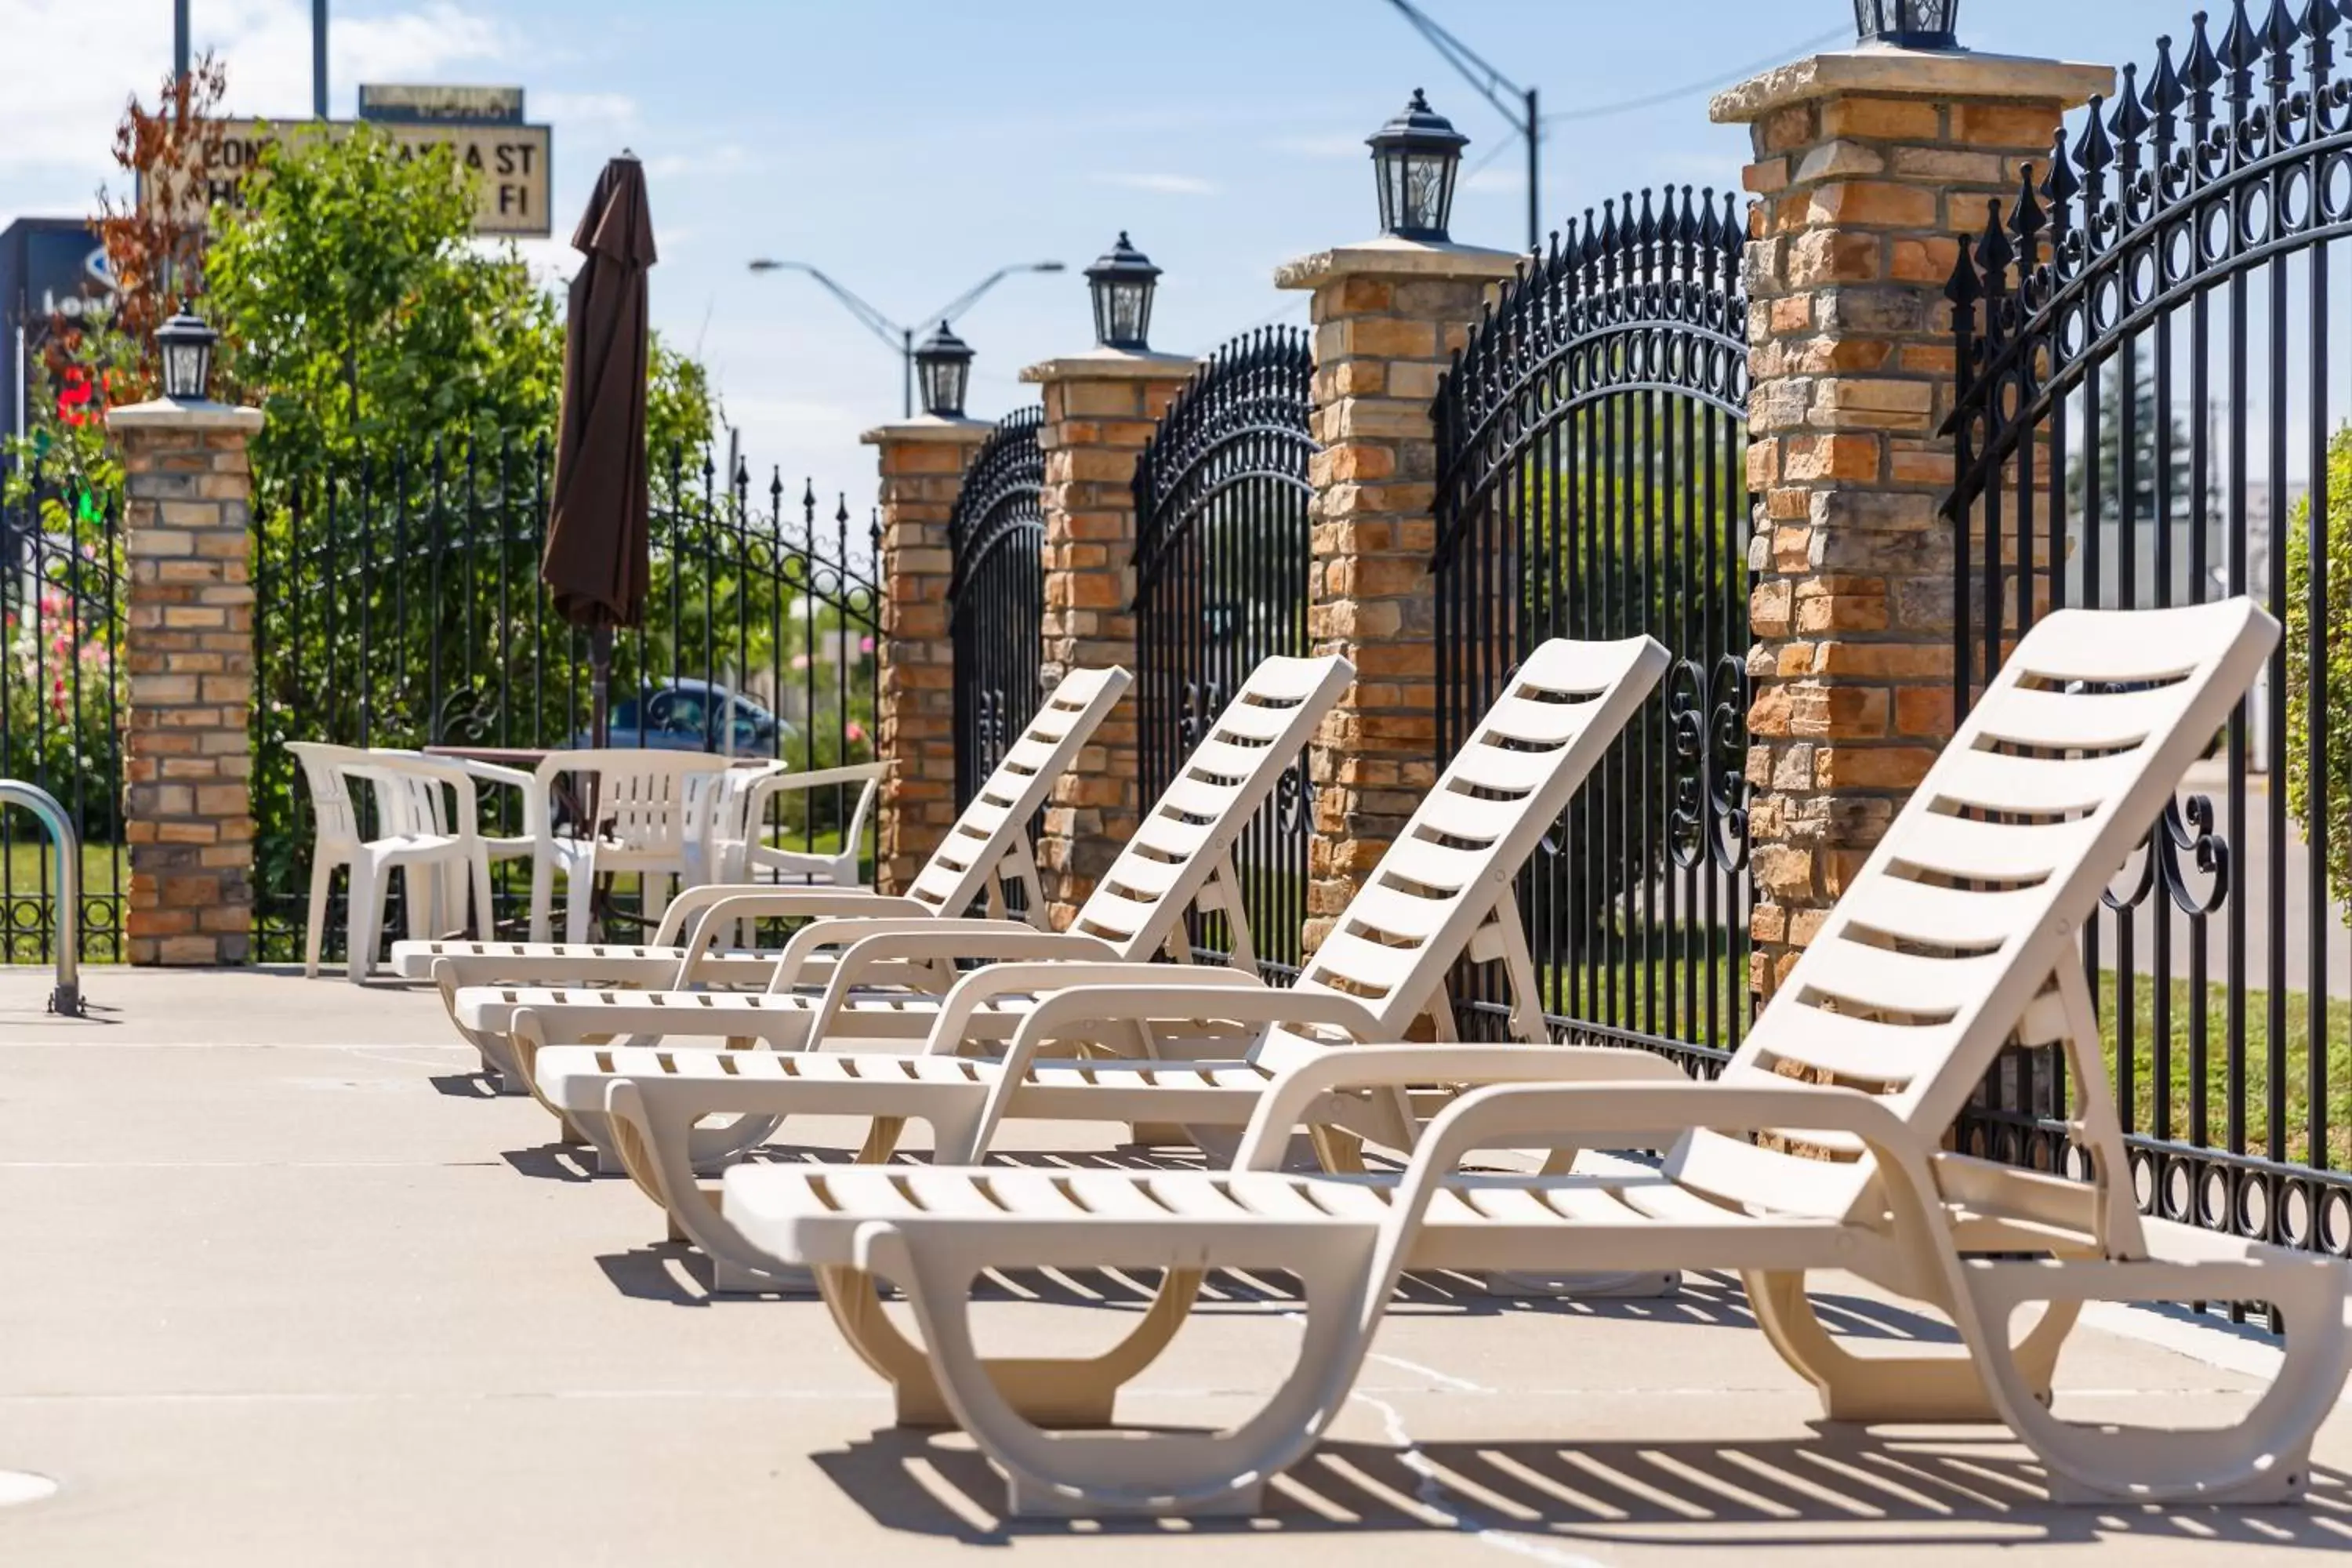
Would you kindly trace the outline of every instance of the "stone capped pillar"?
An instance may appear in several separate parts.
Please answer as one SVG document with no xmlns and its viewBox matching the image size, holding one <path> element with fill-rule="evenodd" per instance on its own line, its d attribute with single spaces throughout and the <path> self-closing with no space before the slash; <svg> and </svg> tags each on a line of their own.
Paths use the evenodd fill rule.
<svg viewBox="0 0 2352 1568">
<path fill-rule="evenodd" d="M 982 420 L 926 416 L 866 430 L 859 439 L 877 448 L 882 533 L 876 579 L 883 587 L 877 756 L 887 765 L 879 808 L 877 887 L 883 892 L 902 895 L 943 838 L 956 815 L 953 664 L 947 597 L 952 565 L 948 527 L 965 470 L 994 426 Z"/>
<path fill-rule="evenodd" d="M 1436 778 L 1435 597 L 1431 570 L 1437 454 L 1431 409 L 1442 374 L 1465 342 L 1491 286 L 1513 273 L 1519 258 L 1505 251 L 1385 238 L 1304 257 L 1277 269 L 1277 287 L 1309 290 L 1315 360 L 1313 432 L 1321 448 L 1311 463 L 1308 637 L 1315 655 L 1344 654 L 1359 671 L 1312 742 L 1308 767 L 1317 795 L 1308 872 L 1307 948 L 1317 945 Z"/>
<path fill-rule="evenodd" d="M 1750 548 L 1752 861 L 1757 880 L 1750 986 L 1768 997 L 1952 732 L 1953 537 L 1939 510 L 1954 480 L 1954 447 L 1939 428 L 1954 405 L 1954 351 L 1946 287 L 1960 247 L 1984 227 L 1990 201 L 2011 202 L 2025 174 L 2039 182 L 2062 114 L 2114 87 L 2107 67 L 1976 54 L 1872 48 L 1821 54 L 1763 74 L 1715 98 L 1713 119 L 1751 126 L 1754 153 L 1745 182 L 1757 199 L 1746 259 L 1751 376 L 1748 478 L 1760 504 Z"/>
<path fill-rule="evenodd" d="M 1041 680 L 1048 691 L 1071 667 L 1137 666 L 1132 559 L 1138 528 L 1131 485 L 1137 458 L 1175 394 L 1200 367 L 1190 356 L 1098 349 L 1028 366 L 1021 378 L 1042 387 L 1045 417 L 1039 441 L 1044 458 L 1042 565 L 1044 574 Z M 1065 929 L 1133 830 L 1140 813 L 1137 699 L 1131 693 L 1106 720 L 1073 770 L 1055 784 L 1036 851 L 1053 928 Z"/>
<path fill-rule="evenodd" d="M 122 452 L 128 490 L 122 542 L 129 576 L 123 651 L 127 674 L 124 826 L 131 872 L 124 934 L 132 964 L 210 965 L 250 963 L 253 913 L 250 720 L 255 691 L 248 441 L 264 421 L 257 409 L 162 400 L 110 410 L 107 422 Z"/>
</svg>

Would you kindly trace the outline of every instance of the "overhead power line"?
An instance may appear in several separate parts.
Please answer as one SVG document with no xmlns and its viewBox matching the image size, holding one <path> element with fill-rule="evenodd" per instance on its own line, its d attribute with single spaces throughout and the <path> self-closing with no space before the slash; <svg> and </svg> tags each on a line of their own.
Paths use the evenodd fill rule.
<svg viewBox="0 0 2352 1568">
<path fill-rule="evenodd" d="M 1691 95 L 1717 90 L 1741 81 L 1763 70 L 1847 36 L 1848 29 L 1842 26 L 1802 41 L 1789 47 L 1722 74 L 1636 98 L 1543 114 L 1544 124 L 1592 120 L 1652 108 Z"/>
</svg>

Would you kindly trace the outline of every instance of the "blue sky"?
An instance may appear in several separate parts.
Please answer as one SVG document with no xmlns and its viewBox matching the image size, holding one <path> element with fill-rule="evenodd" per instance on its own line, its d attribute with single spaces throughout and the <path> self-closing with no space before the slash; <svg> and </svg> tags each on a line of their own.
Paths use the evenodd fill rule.
<svg viewBox="0 0 2352 1568">
<path fill-rule="evenodd" d="M 898 410 L 897 363 L 808 279 L 745 270 L 755 254 L 810 260 L 909 323 L 1004 262 L 1060 258 L 1071 274 L 1009 279 L 958 324 L 977 350 L 972 411 L 993 416 L 1027 400 L 1017 368 L 1090 341 L 1080 268 L 1124 226 L 1164 269 L 1154 346 L 1192 353 L 1266 321 L 1304 322 L 1303 303 L 1270 286 L 1279 261 L 1374 230 L 1373 195 L 1362 140 L 1420 84 L 1469 136 L 1475 167 L 1507 137 L 1501 122 L 1382 0 L 1180 0 L 1155 5 L 1061 0 L 335 0 L 333 110 L 350 113 L 359 80 L 520 84 L 554 132 L 556 241 L 529 247 L 542 265 L 564 265 L 562 238 L 603 157 L 626 144 L 646 160 L 664 261 L 653 275 L 656 326 L 709 363 L 752 460 L 869 497 L 872 464 L 855 435 Z M 1704 90 L 1643 109 L 1589 113 L 1777 60 L 1851 23 L 1847 0 L 1423 0 L 1423 7 L 1570 120 L 1550 126 L 1541 192 L 1549 223 L 1620 189 L 1663 182 L 1736 185 L 1746 135 L 1706 123 Z M 125 94 L 152 90 L 171 56 L 169 0 L 0 0 L 0 217 L 78 213 L 110 174 L 108 132 Z M 2157 32 L 2185 28 L 2189 0 L 1962 0 L 1963 38 L 1977 48 L 2109 60 L 2147 58 Z M 193 0 L 196 38 L 227 58 L 236 110 L 298 117 L 309 107 L 309 0 Z M 1524 237 L 1522 155 L 1514 146 L 1471 179 L 1456 207 L 1455 237 L 1516 247 Z"/>
</svg>

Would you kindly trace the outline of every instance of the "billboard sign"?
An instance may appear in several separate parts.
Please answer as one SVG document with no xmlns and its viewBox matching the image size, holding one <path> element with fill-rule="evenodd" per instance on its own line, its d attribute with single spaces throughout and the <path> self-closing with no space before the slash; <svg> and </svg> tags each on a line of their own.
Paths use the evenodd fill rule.
<svg viewBox="0 0 2352 1568">
<path fill-rule="evenodd" d="M 441 121 L 520 126 L 524 121 L 524 89 L 520 87 L 472 87 L 416 84 L 362 84 L 359 89 L 359 115 L 362 120 L 383 123 L 407 123 Z"/>
<path fill-rule="evenodd" d="M 490 237 L 546 237 L 552 232 L 550 207 L 551 136 L 548 126 L 422 120 L 373 123 L 373 128 L 389 137 L 404 157 L 415 157 L 438 145 L 450 148 L 459 167 L 473 172 L 477 182 L 476 233 Z M 265 149 L 278 142 L 350 134 L 359 121 L 295 121 L 281 122 L 234 118 L 224 121 L 218 158 L 203 186 L 205 204 L 241 205 L 244 180 L 260 164 Z M 179 215 L 184 222 L 199 222 L 203 214 L 191 210 Z"/>
</svg>

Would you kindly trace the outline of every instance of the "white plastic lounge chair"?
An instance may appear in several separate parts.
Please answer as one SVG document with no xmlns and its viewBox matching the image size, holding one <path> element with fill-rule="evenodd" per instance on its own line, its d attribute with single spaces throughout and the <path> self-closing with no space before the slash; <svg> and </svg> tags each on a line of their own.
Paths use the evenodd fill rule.
<svg viewBox="0 0 2352 1568">
<path fill-rule="evenodd" d="M 1719 1083 L 1684 1082 L 1661 1062 L 1642 1076 L 1638 1053 L 1487 1050 L 1444 1060 L 1431 1047 L 1372 1047 L 1301 1061 L 1269 1093 L 1231 1172 L 1136 1173 L 997 1169 L 738 1167 L 724 1178 L 725 1212 L 739 1232 L 785 1260 L 820 1266 L 838 1319 L 877 1363 L 911 1352 L 874 1330 L 867 1269 L 906 1287 L 948 1409 L 1009 1475 L 1016 1513 L 1254 1511 L 1265 1479 L 1305 1455 L 1346 1398 L 1401 1269 L 1706 1267 L 1740 1269 L 1767 1340 L 1821 1391 L 1831 1419 L 2004 1422 L 2036 1452 L 2060 1500 L 2270 1501 L 2304 1489 L 2311 1435 L 2336 1401 L 2351 1355 L 2344 1262 L 2139 1215 L 2078 942 L 2081 924 L 2275 644 L 2277 624 L 2248 600 L 2182 610 L 2052 614 L 2027 635 L 1785 980 Z M 972 1351 L 967 1290 L 982 1268 L 1287 1268 L 1302 1281 L 1307 1321 L 1297 1366 L 1260 1413 L 1223 1434 L 1051 1436 L 1025 1418 Z M 2048 1408 L 2053 1363 L 2083 1301 L 2271 1301 L 2285 1311 L 2285 1362 L 2270 1387 L 2237 1424 L 2196 1432 L 2069 1423 Z M 1943 1135 L 2010 1039 L 2063 1046 L 2075 1090 L 2071 1135 L 2095 1172 L 2085 1183 L 1943 1152 Z M 1326 1115 L 1325 1100 L 1444 1076 L 1587 1080 L 1475 1090 L 1431 1125 L 1401 1178 L 1375 1183 L 1281 1173 L 1278 1163 L 1293 1125 Z M 1961 1352 L 1865 1359 L 1840 1347 L 1812 1315 L 1802 1285 L 1811 1269 L 1846 1269 L 1950 1316 Z M 1662 1164 L 1524 1177 L 1462 1175 L 1461 1160 L 1479 1149 L 1617 1147 L 1636 1128 L 1681 1128 Z M 2020 1335 L 2014 1315 L 2030 1304 L 2045 1309 Z"/>
<path fill-rule="evenodd" d="M 446 929 L 465 904 L 469 878 L 479 922 L 487 922 L 490 893 L 488 847 L 478 832 L 476 781 L 465 769 L 413 753 L 299 742 L 288 743 L 303 768 L 310 795 L 314 829 L 305 952 L 305 973 L 317 976 L 333 870 L 348 868 L 347 979 L 362 984 L 373 968 L 393 874 L 405 877 L 409 923 L 413 936 Z M 376 837 L 364 838 L 351 784 L 355 780 L 367 784 L 373 797 Z"/>
<path fill-rule="evenodd" d="M 1045 932 L 1006 920 L 818 920 L 796 931 L 776 961 L 763 993 L 657 992 L 485 988 L 458 992 L 454 1009 L 461 1026 L 481 1035 L 505 1032 L 515 1015 L 530 1010 L 539 1020 L 531 1036 L 504 1044 L 524 1080 L 534 1078 L 536 1042 L 551 1031 L 568 1042 L 632 1035 L 715 1035 L 793 1047 L 807 1043 L 811 1023 L 824 1016 L 845 1036 L 917 1042 L 929 1030 L 961 960 L 1079 960 L 1116 966 L 1145 963 L 1164 952 L 1192 957 L 1182 919 L 1190 909 L 1225 911 L 1236 939 L 1229 961 L 1255 979 L 1255 962 L 1230 852 L 1355 673 L 1346 658 L 1266 658 L 1253 670 L 1103 876 L 1066 933 Z M 706 910 L 705 927 L 723 925 L 743 910 L 762 910 L 777 894 L 737 894 Z M 604 1153 L 602 1100 L 567 1121 Z M 745 1133 L 723 1143 L 705 1139 L 704 1163 L 758 1141 Z M 810 963 L 820 947 L 847 943 L 841 958 L 822 973 Z M 1018 1014 L 1000 1005 L 990 1016 L 1008 1033 Z M 828 986 L 823 1001 L 796 988 L 811 979 Z"/>
<path fill-rule="evenodd" d="M 1081 963 L 1007 963 L 959 980 L 918 1056 L 546 1047 L 594 1018 L 583 1010 L 524 1009 L 513 1021 L 519 1044 L 531 1040 L 542 1097 L 575 1120 L 603 1111 L 627 1170 L 712 1260 L 717 1289 L 807 1289 L 809 1279 L 757 1252 L 697 1187 L 697 1119 L 728 1112 L 769 1122 L 798 1113 L 867 1116 L 877 1122 L 862 1157 L 881 1158 L 908 1118 L 929 1123 L 940 1162 L 974 1159 L 1005 1117 L 1045 1117 L 1233 1129 L 1245 1124 L 1277 1070 L 1353 1038 L 1401 1039 L 1425 1016 L 1444 1040 L 1453 1034 L 1445 976 L 1459 958 L 1501 959 L 1513 990 L 1512 1028 L 1519 1040 L 1548 1040 L 1538 982 L 1511 888 L 1519 868 L 1664 672 L 1666 650 L 1646 637 L 1614 643 L 1546 642 L 1527 658 L 1289 989 L 1268 988 L 1248 974 Z M 845 1002 L 865 952 L 904 956 L 903 939 L 883 933 L 850 948 L 822 1000 L 741 997 L 723 1026 L 695 1018 L 696 1031 L 752 1037 L 789 1047 L 866 1028 Z M 1326 1163 L 1352 1164 L 1356 1138 L 1410 1148 L 1420 1112 L 1402 1091 L 1363 1097 L 1321 1119 Z M 1040 1055 L 1047 1043 L 1158 1044 L 1142 1022 L 1226 1026 L 1213 1058 L 1188 1045 L 1189 1059 L 1074 1059 Z M 1011 1047 L 992 1059 L 961 1054 L 1010 1032 Z M 1654 1294 L 1673 1282 L 1655 1275 L 1607 1287 Z M 633 1011 L 621 1028 L 652 1026 Z"/>
<path fill-rule="evenodd" d="M 1043 909 L 1027 828 L 1029 821 L 1131 682 L 1128 671 L 1115 667 L 1106 670 L 1075 669 L 1066 676 L 957 819 L 904 896 L 885 896 L 852 887 L 803 889 L 789 913 L 833 916 L 869 913 L 897 916 L 961 915 L 985 895 L 992 912 L 1006 909 L 1011 888 L 1024 889 L 1032 912 Z M 672 900 L 650 943 L 395 942 L 394 966 L 404 978 L 442 980 L 446 1001 L 456 987 L 503 984 L 661 985 L 690 980 L 760 985 L 772 972 L 773 955 L 718 951 L 696 952 L 694 973 L 682 976 L 679 966 L 690 957 L 681 937 L 710 905 L 747 888 L 713 885 L 686 890 Z"/>
</svg>

